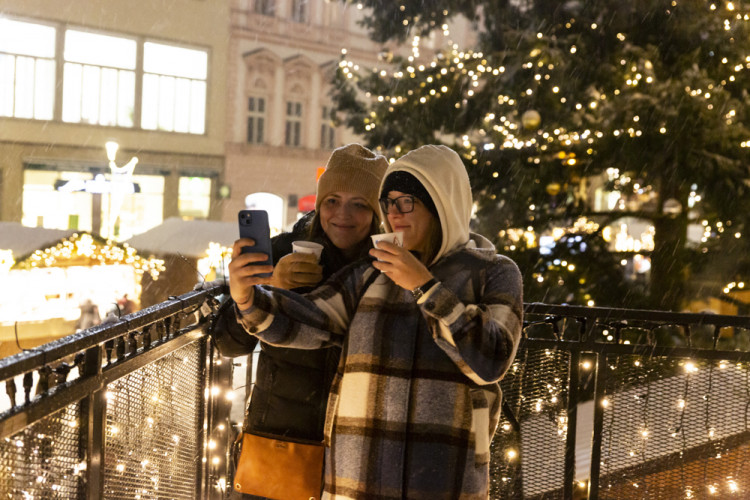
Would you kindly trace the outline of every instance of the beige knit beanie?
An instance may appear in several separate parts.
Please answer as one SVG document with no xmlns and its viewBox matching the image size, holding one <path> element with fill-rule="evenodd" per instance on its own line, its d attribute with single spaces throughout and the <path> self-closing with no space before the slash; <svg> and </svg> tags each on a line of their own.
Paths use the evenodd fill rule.
<svg viewBox="0 0 750 500">
<path fill-rule="evenodd" d="M 376 219 L 380 220 L 380 213 L 378 200 L 380 184 L 388 166 L 388 162 L 384 156 L 376 154 L 364 147 L 356 143 L 340 147 L 334 150 L 329 159 L 324 172 L 320 177 L 318 182 L 315 209 L 318 210 L 322 201 L 328 194 L 339 191 L 359 194 L 365 198 L 374 212 Z"/>
</svg>

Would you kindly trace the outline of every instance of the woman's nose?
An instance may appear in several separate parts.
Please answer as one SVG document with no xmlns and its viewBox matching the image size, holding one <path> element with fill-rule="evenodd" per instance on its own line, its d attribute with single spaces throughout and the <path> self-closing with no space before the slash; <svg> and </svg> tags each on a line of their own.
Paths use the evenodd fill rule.
<svg viewBox="0 0 750 500">
<path fill-rule="evenodd" d="M 341 216 L 348 216 L 352 214 L 352 209 L 351 205 L 347 204 L 340 204 L 336 209 L 336 213 Z"/>
</svg>

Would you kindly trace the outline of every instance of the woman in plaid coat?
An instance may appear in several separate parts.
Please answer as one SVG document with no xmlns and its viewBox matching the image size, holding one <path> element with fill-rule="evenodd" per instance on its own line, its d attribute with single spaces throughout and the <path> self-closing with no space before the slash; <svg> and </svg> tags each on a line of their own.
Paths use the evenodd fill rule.
<svg viewBox="0 0 750 500">
<path fill-rule="evenodd" d="M 326 419 L 326 456 L 324 498 L 436 498 L 487 499 L 489 488 L 489 446 L 498 422 L 501 399 L 499 382 L 513 361 L 520 337 L 522 322 L 522 287 L 520 271 L 509 258 L 496 254 L 491 242 L 469 231 L 472 201 L 468 177 L 460 157 L 448 147 L 429 145 L 410 152 L 389 166 L 381 188 L 381 206 L 388 231 L 403 231 L 403 247 L 382 242 L 369 253 L 377 260 L 358 261 L 334 275 L 326 284 L 305 295 L 268 287 L 252 286 L 255 271 L 248 264 L 262 260 L 263 254 L 239 253 L 248 241 L 236 242 L 230 272 L 231 293 L 238 307 L 238 320 L 250 334 L 274 345 L 312 350 L 333 345 L 342 346 L 342 356 L 331 391 Z"/>
</svg>

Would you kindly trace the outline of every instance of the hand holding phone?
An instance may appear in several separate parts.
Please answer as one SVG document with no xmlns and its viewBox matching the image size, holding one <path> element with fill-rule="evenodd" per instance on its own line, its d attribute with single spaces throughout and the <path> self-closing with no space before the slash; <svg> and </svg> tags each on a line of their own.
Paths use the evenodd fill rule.
<svg viewBox="0 0 750 500">
<path fill-rule="evenodd" d="M 244 309 L 250 306 L 252 302 L 254 285 L 270 283 L 270 277 L 273 271 L 270 235 L 267 212 L 260 210 L 244 210 L 239 213 L 240 240 L 235 241 L 229 268 L 230 294 L 238 306 Z"/>
<path fill-rule="evenodd" d="M 239 229 L 239 234 L 241 239 L 251 239 L 255 242 L 255 246 L 246 246 L 242 248 L 242 253 L 262 253 L 267 255 L 267 259 L 253 265 L 273 265 L 272 252 L 268 214 L 265 210 L 241 210 L 238 215 Z M 256 275 L 262 277 L 270 277 L 272 273 L 265 273 Z"/>
</svg>

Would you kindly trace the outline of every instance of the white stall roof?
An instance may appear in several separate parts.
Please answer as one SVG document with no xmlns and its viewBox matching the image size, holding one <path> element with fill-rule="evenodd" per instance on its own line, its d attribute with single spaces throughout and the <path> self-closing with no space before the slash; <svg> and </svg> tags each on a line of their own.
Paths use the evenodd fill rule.
<svg viewBox="0 0 750 500">
<path fill-rule="evenodd" d="M 0 221 L 0 250 L 11 250 L 15 259 L 28 255 L 37 250 L 42 250 L 54 246 L 63 239 L 81 231 L 66 229 L 65 230 L 41 228 L 42 227 L 28 227 L 16 222 L 4 222 Z"/>
<path fill-rule="evenodd" d="M 124 242 L 136 249 L 141 256 L 149 254 L 160 255 L 172 254 L 198 258 L 205 256 L 209 243 L 214 242 L 229 248 L 239 237 L 239 230 L 236 222 L 225 222 L 206 220 L 184 220 L 176 217 L 167 219 L 161 224 Z"/>
</svg>

